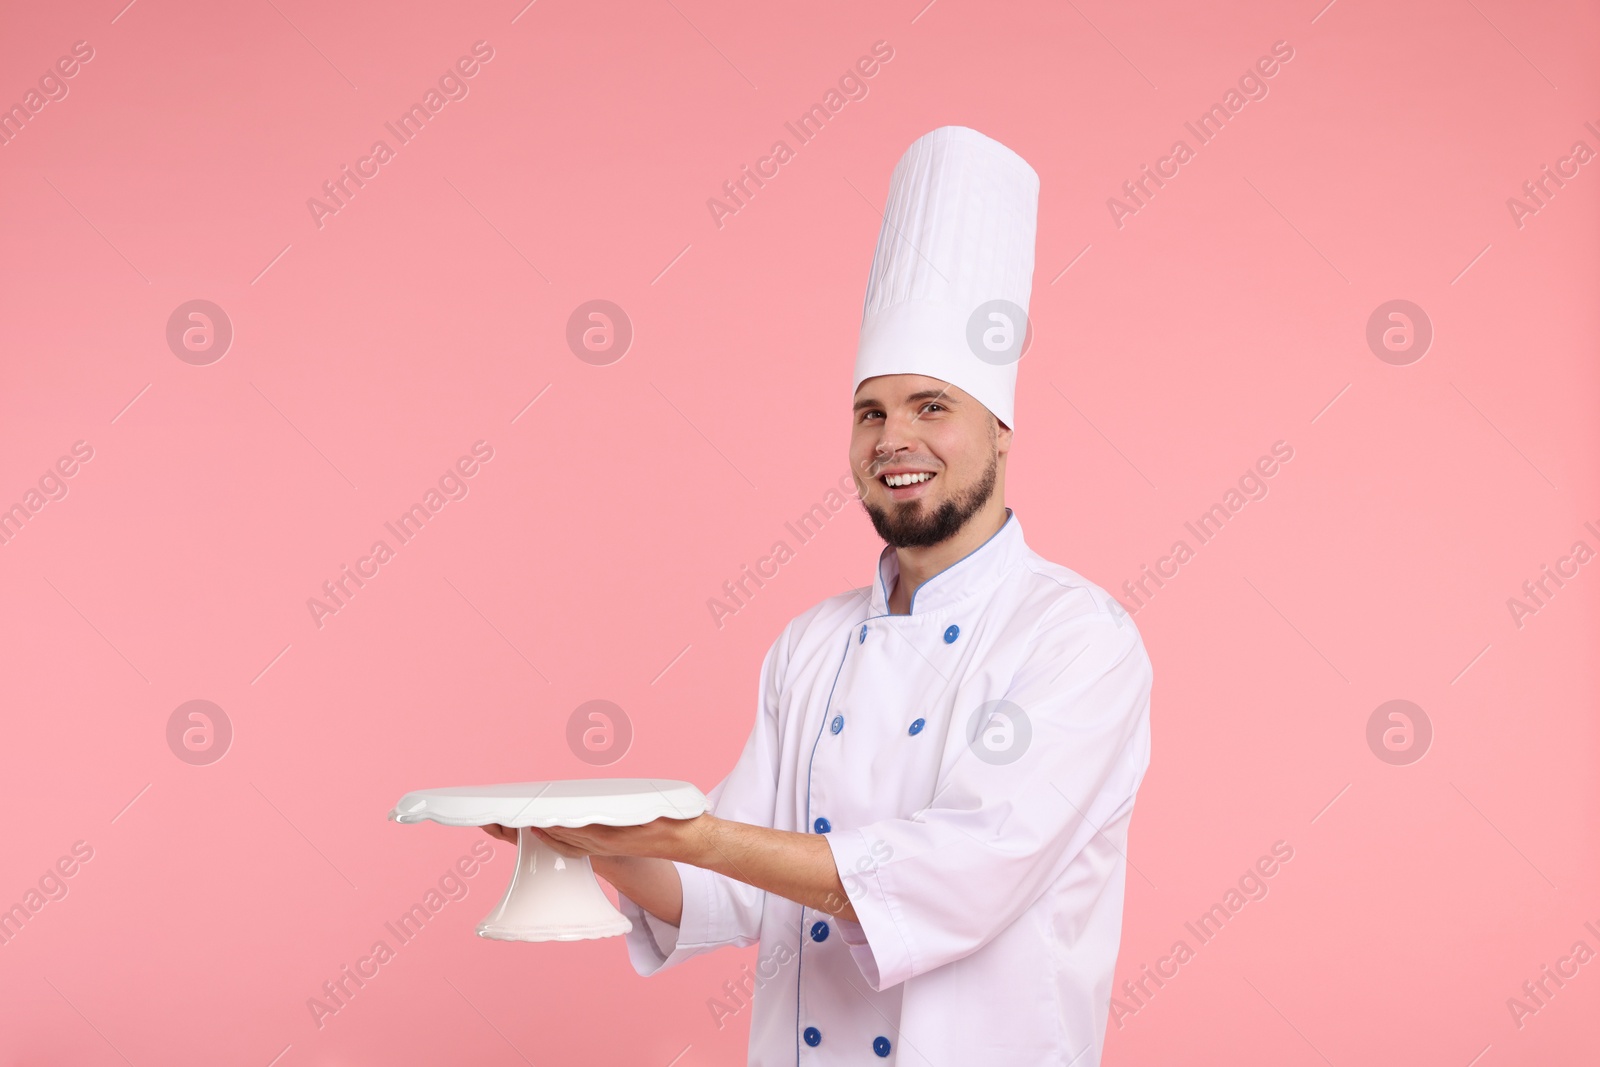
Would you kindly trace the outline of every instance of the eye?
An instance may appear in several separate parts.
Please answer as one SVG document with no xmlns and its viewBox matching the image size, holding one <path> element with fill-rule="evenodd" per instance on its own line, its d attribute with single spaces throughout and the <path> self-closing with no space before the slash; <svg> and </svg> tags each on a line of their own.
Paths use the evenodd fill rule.
<svg viewBox="0 0 1600 1067">
<path fill-rule="evenodd" d="M 863 411 L 860 417 L 861 421 L 865 421 L 875 415 L 881 415 L 882 413 L 875 409 L 868 409 Z"/>
<path fill-rule="evenodd" d="M 938 401 L 930 401 L 924 406 L 923 410 L 926 411 L 930 408 L 936 408 L 940 410 L 949 410 Z"/>
</svg>

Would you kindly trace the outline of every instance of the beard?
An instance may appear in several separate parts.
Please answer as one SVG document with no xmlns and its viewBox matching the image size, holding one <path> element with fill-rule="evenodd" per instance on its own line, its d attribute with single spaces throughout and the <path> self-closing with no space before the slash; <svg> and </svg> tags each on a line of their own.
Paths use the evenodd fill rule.
<svg viewBox="0 0 1600 1067">
<path fill-rule="evenodd" d="M 977 482 L 953 499 L 946 500 L 930 513 L 926 513 L 920 500 L 899 503 L 891 502 L 887 509 L 862 501 L 877 533 L 889 546 L 897 548 L 918 548 L 936 545 L 955 535 L 992 496 L 997 480 L 997 455 L 992 453 L 987 468 Z"/>
</svg>

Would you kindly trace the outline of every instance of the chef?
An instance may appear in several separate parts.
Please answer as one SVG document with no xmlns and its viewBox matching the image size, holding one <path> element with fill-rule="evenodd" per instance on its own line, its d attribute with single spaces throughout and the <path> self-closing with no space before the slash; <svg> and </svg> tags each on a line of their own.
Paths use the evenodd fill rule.
<svg viewBox="0 0 1600 1067">
<path fill-rule="evenodd" d="M 860 500 L 885 545 L 867 586 L 826 598 L 785 625 L 762 662 L 753 724 L 737 764 L 708 795 L 712 811 L 695 819 L 534 831 L 565 856 L 588 855 L 634 925 L 625 942 L 633 968 L 646 977 L 723 946 L 759 946 L 756 964 L 738 985 L 714 991 L 729 1013 L 749 995 L 751 1067 L 888 1063 L 912 1067 L 1092 1067 L 1100 1061 L 1120 934 L 1129 818 L 1149 757 L 1150 661 L 1131 619 L 1101 587 L 1029 548 L 1018 515 L 1004 504 L 1006 465 L 1015 427 L 1014 394 L 1033 274 L 1038 175 L 1017 153 L 971 128 L 947 125 L 914 141 L 895 168 L 867 288 L 854 376 L 849 451 Z"/>
</svg>

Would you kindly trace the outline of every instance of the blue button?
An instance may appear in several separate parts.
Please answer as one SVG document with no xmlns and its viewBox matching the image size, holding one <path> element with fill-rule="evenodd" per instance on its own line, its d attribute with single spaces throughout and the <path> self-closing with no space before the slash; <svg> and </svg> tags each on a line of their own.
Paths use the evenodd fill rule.
<svg viewBox="0 0 1600 1067">
<path fill-rule="evenodd" d="M 918 718 L 909 726 L 909 734 L 914 735 L 919 734 L 925 725 L 925 720 L 922 718 Z"/>
<path fill-rule="evenodd" d="M 843 729 L 844 721 L 842 715 L 835 715 L 831 723 L 830 729 L 833 734 L 838 734 Z"/>
<path fill-rule="evenodd" d="M 810 933 L 811 938 L 816 942 L 822 942 L 829 936 L 829 928 L 826 922 L 820 921 L 816 921 L 811 928 Z"/>
<path fill-rule="evenodd" d="M 818 833 L 828 833 L 831 829 L 831 825 L 828 819 L 824 817 L 819 817 L 814 822 L 814 830 Z"/>
<path fill-rule="evenodd" d="M 815 1027 L 807 1027 L 803 1032 L 803 1038 L 807 1045 L 814 1047 L 820 1044 L 821 1038 L 820 1031 Z"/>
<path fill-rule="evenodd" d="M 859 633 L 858 643 L 864 642 L 868 629 L 867 625 L 863 624 Z"/>
<path fill-rule="evenodd" d="M 873 1040 L 873 1049 L 877 1056 L 882 1057 L 886 1057 L 890 1054 L 891 1046 L 890 1042 L 886 1037 L 878 1036 Z"/>
<path fill-rule="evenodd" d="M 944 641 L 948 644 L 956 641 L 960 632 L 959 626 L 955 625 L 951 625 L 944 631 Z"/>
</svg>

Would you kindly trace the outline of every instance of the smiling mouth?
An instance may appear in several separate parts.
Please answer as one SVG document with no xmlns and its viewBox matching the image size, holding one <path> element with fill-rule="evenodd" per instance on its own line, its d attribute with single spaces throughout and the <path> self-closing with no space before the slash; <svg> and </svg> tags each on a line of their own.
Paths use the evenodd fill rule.
<svg viewBox="0 0 1600 1067">
<path fill-rule="evenodd" d="M 882 475 L 876 480 L 884 486 L 891 500 L 902 501 L 918 498 L 930 491 L 927 487 L 936 476 L 935 472 L 918 472 L 902 474 Z"/>
</svg>

